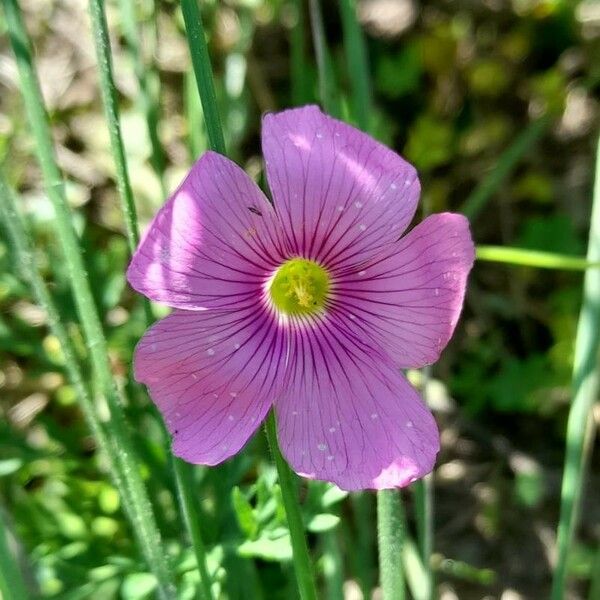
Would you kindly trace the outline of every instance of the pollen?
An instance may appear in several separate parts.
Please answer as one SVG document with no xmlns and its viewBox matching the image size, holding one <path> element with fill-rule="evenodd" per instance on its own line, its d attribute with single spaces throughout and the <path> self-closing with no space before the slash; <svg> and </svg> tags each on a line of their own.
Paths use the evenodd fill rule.
<svg viewBox="0 0 600 600">
<path fill-rule="evenodd" d="M 281 312 L 288 315 L 311 315 L 322 311 L 326 305 L 330 290 L 330 278 L 328 272 L 316 262 L 302 258 L 294 258 L 285 262 L 275 273 L 270 283 L 269 292 L 272 303 Z"/>
</svg>

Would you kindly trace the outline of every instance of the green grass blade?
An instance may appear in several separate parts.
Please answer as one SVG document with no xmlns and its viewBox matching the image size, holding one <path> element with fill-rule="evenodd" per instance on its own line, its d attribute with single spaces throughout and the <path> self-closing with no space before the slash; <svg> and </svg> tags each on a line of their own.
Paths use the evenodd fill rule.
<svg viewBox="0 0 600 600">
<path fill-rule="evenodd" d="M 201 16 L 196 0 L 181 0 L 181 7 L 186 29 L 187 38 L 200 99 L 202 104 L 209 143 L 213 150 L 222 154 L 226 153 L 224 138 L 216 96 L 212 69 Z"/>
<path fill-rule="evenodd" d="M 592 261 L 585 258 L 547 252 L 530 250 L 510 247 L 478 245 L 476 249 L 476 256 L 477 260 L 503 263 L 514 265 L 551 269 L 583 271 L 587 269 L 591 269 L 600 268 L 600 261 Z"/>
<path fill-rule="evenodd" d="M 201 535 L 200 526 L 200 517 L 198 507 L 198 496 L 194 492 L 194 486 L 192 478 L 192 470 L 189 464 L 174 456 L 173 462 L 180 503 L 183 513 L 185 522 L 190 535 L 200 577 L 200 592 L 203 600 L 213 600 L 214 596 L 212 592 L 211 583 L 211 578 L 208 571 L 206 557 L 206 549 Z"/>
<path fill-rule="evenodd" d="M 67 375 L 77 394 L 77 399 L 87 424 L 95 439 L 101 452 L 107 457 L 111 476 L 114 483 L 124 501 L 123 505 L 126 510 L 131 506 L 131 502 L 127 500 L 129 492 L 121 472 L 118 455 L 119 449 L 111 443 L 104 428 L 81 370 L 74 346 L 61 319 L 60 314 L 36 263 L 33 243 L 18 212 L 16 197 L 0 173 L 0 218 L 4 224 L 16 256 L 16 267 L 23 280 L 30 285 L 36 303 L 45 310 L 50 330 L 59 342 L 65 365 Z"/>
<path fill-rule="evenodd" d="M 90 0 L 89 6 L 99 72 L 100 87 L 105 115 L 107 122 L 112 153 L 115 165 L 116 178 L 126 229 L 130 252 L 133 253 L 139 242 L 139 237 L 136 211 L 130 182 L 121 130 L 118 106 L 113 74 L 112 57 L 103 0 Z"/>
<path fill-rule="evenodd" d="M 30 597 L 27 591 L 26 585 L 16 560 L 11 551 L 8 542 L 5 525 L 2 513 L 0 510 L 0 597 L 4 600 L 25 600 Z"/>
<path fill-rule="evenodd" d="M 130 252 L 134 252 L 139 242 L 139 233 L 136 209 L 130 184 L 119 120 L 119 115 L 112 69 L 112 58 L 104 8 L 103 0 L 90 0 L 90 11 L 100 73 L 100 81 L 105 113 L 109 128 L 112 152 L 114 157 L 122 209 L 125 217 L 127 236 Z M 192 542 L 201 578 L 201 584 L 206 600 L 212 599 L 210 581 L 206 564 L 206 551 L 201 537 L 198 511 L 194 501 L 195 497 L 189 465 L 175 458 L 174 465 L 174 474 L 180 494 L 181 508 Z M 145 301 L 146 316 L 149 326 L 152 321 L 152 314 L 149 307 L 149 303 Z"/>
<path fill-rule="evenodd" d="M 276 466 L 289 528 L 293 552 L 294 564 L 299 591 L 302 600 L 317 600 L 316 587 L 308 550 L 300 508 L 297 497 L 297 487 L 295 477 L 282 455 L 278 445 L 275 415 L 273 409 L 267 418 L 266 425 L 266 433 L 269 444 Z"/>
<path fill-rule="evenodd" d="M 433 477 L 431 473 L 414 483 L 415 503 L 415 514 L 419 546 L 418 551 L 423 568 L 423 573 L 420 579 L 423 591 L 421 597 L 425 600 L 431 600 L 433 593 L 433 572 L 431 566 L 431 557 L 433 550 Z"/>
<path fill-rule="evenodd" d="M 150 162 L 161 183 L 163 195 L 167 193 L 164 180 L 164 172 L 166 164 L 166 159 L 158 133 L 160 116 L 159 87 L 160 89 L 158 73 L 145 65 L 143 55 L 135 12 L 137 4 L 132 0 L 119 0 L 120 18 L 123 34 L 133 65 L 139 88 L 139 104 L 145 118 L 151 147 L 151 153 Z"/>
<path fill-rule="evenodd" d="M 292 101 L 295 106 L 302 105 L 308 102 L 310 98 L 307 63 L 306 61 L 305 26 L 304 2 L 301 0 L 294 0 L 293 4 L 295 12 L 296 21 L 291 32 L 290 49 L 290 60 L 292 95 Z"/>
<path fill-rule="evenodd" d="M 56 162 L 49 122 L 32 59 L 31 48 L 17 0 L 3 0 L 10 40 L 17 62 L 25 106 L 33 133 L 46 190 L 55 212 L 54 222 L 64 257 L 75 302 L 97 381 L 109 408 L 110 416 L 107 426 L 112 432 L 112 440 L 120 449 L 119 458 L 123 475 L 129 489 L 128 499 L 131 503 L 129 514 L 134 516 L 133 528 L 139 540 L 140 548 L 157 579 L 162 598 L 170 598 L 173 594 L 172 578 L 150 501 L 143 483 L 136 459 L 130 435 L 120 404 L 120 396 L 113 378 L 108 357 L 106 342 L 85 269 L 81 252 L 64 191 L 64 183 Z"/>
<path fill-rule="evenodd" d="M 377 491 L 377 509 L 380 580 L 384 600 L 404 600 L 406 596 L 406 591 L 402 558 L 406 532 L 405 525 L 404 510 L 400 491 L 395 489 Z"/>
<path fill-rule="evenodd" d="M 561 506 L 557 537 L 558 557 L 554 575 L 551 596 L 552 600 L 560 600 L 564 597 L 567 578 L 567 564 L 578 516 L 578 512 L 586 464 L 591 443 L 590 413 L 600 386 L 600 369 L 598 364 L 600 341 L 600 269 L 588 269 L 585 274 L 583 286 L 583 298 L 576 335 L 572 383 L 573 399 L 568 418 L 566 452 L 561 493 Z M 600 139 L 599 139 L 596 163 L 595 183 L 592 207 L 587 256 L 589 262 L 600 262 Z"/>
<path fill-rule="evenodd" d="M 359 127 L 365 131 L 370 131 L 372 109 L 371 86 L 366 47 L 362 31 L 357 19 L 355 0 L 339 0 L 343 31 L 345 53 L 348 73 L 352 88 L 352 102 L 353 114 Z"/>
<path fill-rule="evenodd" d="M 530 123 L 506 150 L 502 153 L 495 166 L 467 198 L 460 209 L 463 214 L 471 220 L 475 219 L 491 198 L 504 183 L 526 153 L 532 149 L 549 127 L 551 120 L 549 116 L 544 116 Z"/>
<path fill-rule="evenodd" d="M 343 587 L 344 581 L 344 562 L 338 538 L 338 530 L 336 529 L 324 533 L 322 537 L 324 549 L 322 559 L 324 581 L 325 583 L 325 600 L 344 600 L 344 591 Z"/>
<path fill-rule="evenodd" d="M 432 591 L 431 568 L 426 569 L 422 560 L 421 554 L 412 539 L 407 535 L 403 545 L 402 557 L 406 581 L 408 587 L 414 600 L 431 600 L 433 589 Z M 427 557 L 429 562 L 429 554 Z"/>
<path fill-rule="evenodd" d="M 339 116 L 340 113 L 338 89 L 335 76 L 332 59 L 327 45 L 321 10 L 320 0 L 309 0 L 310 18 L 314 49 L 318 71 L 319 93 L 322 104 L 326 112 L 333 116 Z"/>
</svg>

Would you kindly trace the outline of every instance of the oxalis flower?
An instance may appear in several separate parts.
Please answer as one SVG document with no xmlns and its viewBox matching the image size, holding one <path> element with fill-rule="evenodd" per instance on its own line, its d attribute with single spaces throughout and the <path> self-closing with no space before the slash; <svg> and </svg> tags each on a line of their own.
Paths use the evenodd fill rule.
<svg viewBox="0 0 600 600">
<path fill-rule="evenodd" d="M 421 188 L 414 168 L 400 157 L 365 134 L 309 106 L 264 116 L 262 144 L 273 205 L 237 164 L 211 151 L 201 157 L 179 188 L 157 214 L 128 267 L 128 280 L 137 291 L 175 310 L 149 329 L 137 347 L 134 360 L 135 378 L 146 385 L 173 435 L 173 453 L 194 464 L 216 465 L 240 450 L 273 406 L 276 412 L 281 450 L 293 469 L 303 476 L 330 481 L 347 490 L 402 487 L 431 471 L 440 445 L 435 420 L 400 370 L 434 363 L 452 335 L 462 306 L 467 276 L 475 256 L 467 219 L 452 213 L 432 215 L 401 237 L 414 216 Z"/>
</svg>

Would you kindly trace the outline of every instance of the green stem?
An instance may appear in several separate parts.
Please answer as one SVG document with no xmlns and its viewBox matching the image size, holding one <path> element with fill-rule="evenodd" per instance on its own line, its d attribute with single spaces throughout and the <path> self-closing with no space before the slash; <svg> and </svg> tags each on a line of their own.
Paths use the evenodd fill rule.
<svg viewBox="0 0 600 600">
<path fill-rule="evenodd" d="M 404 540 L 405 536 L 404 512 L 400 490 L 381 490 L 377 492 L 377 509 L 380 575 L 380 581 L 384 600 L 403 600 L 406 596 L 404 576 L 402 561 Z"/>
<path fill-rule="evenodd" d="M 128 498 L 131 503 L 129 514 L 134 516 L 133 528 L 149 566 L 157 578 L 161 597 L 171 598 L 174 592 L 166 552 L 163 548 L 152 507 L 142 480 L 130 436 L 120 403 L 120 396 L 112 376 L 108 355 L 108 350 L 101 323 L 94 301 L 64 190 L 64 184 L 55 159 L 50 127 L 36 73 L 34 69 L 30 44 L 17 0 L 3 0 L 10 40 L 17 62 L 25 106 L 36 144 L 36 148 L 47 192 L 55 211 L 55 224 L 63 253 L 75 302 L 97 381 L 108 406 L 110 416 L 106 425 L 110 432 L 111 442 L 118 446 L 120 466 L 129 490 Z"/>
<path fill-rule="evenodd" d="M 162 191 L 166 197 L 167 192 L 164 181 L 164 174 L 166 159 L 158 133 L 159 127 L 160 104 L 158 97 L 159 82 L 158 73 L 146 67 L 141 47 L 135 11 L 136 5 L 132 0 L 120 0 L 119 4 L 123 33 L 134 68 L 139 87 L 139 103 L 146 120 L 151 149 L 150 162 L 161 183 Z"/>
<path fill-rule="evenodd" d="M 320 4 L 320 0 L 309 0 L 310 17 L 314 49 L 317 64 L 319 87 L 319 94 L 324 110 L 334 116 L 339 116 L 339 99 L 336 94 L 337 88 L 332 60 L 329 51 L 326 40 Z"/>
<path fill-rule="evenodd" d="M 305 35 L 304 29 L 305 23 L 304 4 L 303 0 L 294 0 L 293 4 L 296 14 L 296 21 L 291 32 L 290 50 L 291 68 L 292 101 L 295 106 L 305 104 L 309 99 L 306 58 Z"/>
<path fill-rule="evenodd" d="M 567 425 L 567 442 L 561 494 L 561 507 L 557 538 L 558 558 L 553 580 L 551 596 L 552 600 L 561 600 L 564 596 L 567 577 L 567 563 L 577 521 L 586 464 L 591 445 L 591 435 L 590 412 L 598 393 L 600 380 L 599 374 L 598 355 L 600 344 L 600 269 L 588 269 L 585 274 L 583 286 L 583 298 L 576 335 L 572 383 L 573 397 Z M 592 207 L 587 256 L 588 261 L 595 262 L 600 261 L 600 140 L 599 138 L 596 162 L 595 184 Z"/>
<path fill-rule="evenodd" d="M 272 410 L 266 420 L 266 432 L 269 444 L 277 469 L 292 545 L 295 571 L 300 595 L 302 600 L 317 600 L 315 583 L 299 504 L 297 496 L 297 487 L 295 477 L 287 464 L 280 451 L 277 438 L 275 411 Z"/>
<path fill-rule="evenodd" d="M 355 0 L 339 0 L 343 31 L 347 68 L 352 88 L 353 114 L 359 127 L 365 131 L 370 131 L 370 124 L 372 110 L 371 83 L 365 41 L 357 17 Z"/>
<path fill-rule="evenodd" d="M 415 511 L 420 558 L 424 568 L 424 581 L 426 589 L 422 595 L 429 600 L 432 598 L 433 590 L 433 574 L 431 566 L 431 557 L 433 549 L 433 479 L 430 473 L 422 479 L 418 481 L 414 484 L 415 499 Z"/>
<path fill-rule="evenodd" d="M 325 581 L 325 596 L 326 600 L 344 600 L 344 592 L 343 588 L 344 580 L 344 570 L 343 557 L 340 546 L 339 534 L 337 530 L 333 530 L 324 533 L 322 537 L 324 549 L 322 559 L 324 579 Z"/>
<path fill-rule="evenodd" d="M 475 189 L 467 198 L 459 211 L 471 220 L 475 219 L 493 195 L 503 184 L 518 164 L 521 159 L 537 142 L 547 130 L 551 122 L 551 118 L 547 115 L 530 123 L 515 140 L 501 155 L 494 167 Z"/>
<path fill-rule="evenodd" d="M 575 257 L 561 254 L 510 247 L 496 246 L 478 245 L 476 249 L 476 257 L 478 260 L 549 269 L 573 270 L 580 271 L 592 268 L 600 268 L 600 261 L 591 261 L 582 257 Z"/>
<path fill-rule="evenodd" d="M 130 253 L 133 253 L 139 242 L 139 237 L 136 211 L 130 182 L 120 124 L 119 112 L 114 81 L 110 45 L 103 0 L 89 0 L 89 6 L 99 71 L 100 87 L 105 115 L 108 126 L 111 148 L 115 165 L 117 185 L 124 217 Z"/>
<path fill-rule="evenodd" d="M 183 514 L 192 543 L 200 576 L 200 590 L 203 600 L 213 600 L 214 596 L 212 592 L 211 583 L 211 578 L 208 571 L 206 559 L 206 552 L 200 529 L 200 517 L 197 505 L 198 501 L 197 495 L 193 493 L 194 487 L 192 476 L 192 471 L 189 464 L 176 457 L 173 457 L 173 464 L 175 472 L 180 504 L 182 508 Z"/>
<path fill-rule="evenodd" d="M 0 511 L 0 597 L 6 600 L 25 600 L 30 597 L 24 580 L 15 558 L 9 548 L 6 529 L 2 514 Z"/>
<path fill-rule="evenodd" d="M 106 118 L 109 126 L 111 145 L 115 163 L 122 207 L 125 218 L 128 243 L 132 254 L 139 243 L 139 233 L 136 209 L 130 184 L 119 121 L 119 115 L 112 69 L 112 60 L 103 0 L 89 0 L 98 62 L 100 67 L 100 80 Z M 181 507 L 194 549 L 201 578 L 201 584 L 206 600 L 212 599 L 210 582 L 206 565 L 206 554 L 200 531 L 200 521 L 196 505 L 189 465 L 175 458 L 173 465 L 178 488 L 180 492 Z M 148 327 L 152 322 L 152 315 L 148 301 L 145 305 Z"/>
<path fill-rule="evenodd" d="M 208 138 L 211 149 L 222 154 L 226 153 L 224 138 L 217 102 L 211 65 L 201 16 L 196 0 L 181 0 L 181 5 L 194 72 L 204 114 Z"/>
</svg>

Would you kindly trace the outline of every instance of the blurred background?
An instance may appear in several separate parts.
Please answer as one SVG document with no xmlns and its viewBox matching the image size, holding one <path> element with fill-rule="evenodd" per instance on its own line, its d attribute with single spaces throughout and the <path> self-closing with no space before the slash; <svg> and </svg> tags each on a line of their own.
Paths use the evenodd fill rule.
<svg viewBox="0 0 600 600">
<path fill-rule="evenodd" d="M 454 210 L 469 215 L 476 243 L 503 245 L 583 256 L 589 224 L 595 145 L 600 119 L 600 2 L 589 0 L 357 0 L 357 11 L 366 40 L 375 103 L 370 114 L 376 136 L 415 164 L 422 180 L 422 213 Z M 422 386 L 441 426 L 443 447 L 434 476 L 435 504 L 434 570 L 439 598 L 519 600 L 548 598 L 556 540 L 575 331 L 581 299 L 582 273 L 476 262 L 463 315 L 453 341 L 429 375 L 410 373 L 414 383 Z M 15 260 L 5 232 L 0 227 L 0 508 L 25 571 L 41 598 L 151 598 L 155 585 L 135 546 L 116 491 L 78 407 L 76 394 L 66 378 L 60 346 L 48 329 L 47 318 L 13 268 Z M 123 280 L 128 256 L 106 123 L 103 115 L 87 4 L 81 0 L 22 0 L 58 153 L 94 293 L 107 331 L 113 369 L 133 400 L 127 407 L 146 482 L 179 578 L 180 598 L 194 598 L 198 576 L 182 533 L 163 429 L 144 393 L 130 382 L 131 352 L 145 328 L 142 305 Z M 141 224 L 145 225 L 208 144 L 178 4 L 170 0 L 106 3 L 128 164 Z M 257 180 L 261 179 L 260 118 L 263 112 L 318 100 L 318 84 L 308 11 L 302 2 L 281 0 L 202 1 L 228 153 Z M 223 598 L 290 599 L 297 593 L 290 585 L 289 540 L 282 532 L 282 506 L 263 433 L 259 432 L 244 453 L 217 469 L 194 470 L 210 567 Z M 37 257 L 82 358 L 86 352 L 69 289 L 69 280 L 51 223 L 54 213 L 43 188 L 3 17 L 0 13 L 0 163 L 12 186 L 21 192 L 21 208 L 37 239 Z M 373 497 L 369 494 L 347 495 L 326 485 L 302 483 L 303 505 L 327 598 L 337 598 L 327 587 L 327 573 L 343 577 L 346 599 L 359 599 L 377 581 Z M 600 570 L 600 453 L 592 454 L 577 537 L 569 562 L 572 583 L 569 598 L 587 598 L 592 573 Z M 350 120 L 350 72 L 338 2 L 327 0 L 321 4 L 341 117 Z M 410 529 L 414 529 L 411 492 L 405 495 Z M 495 183 L 489 177 L 503 168 L 506 175 Z"/>
</svg>

